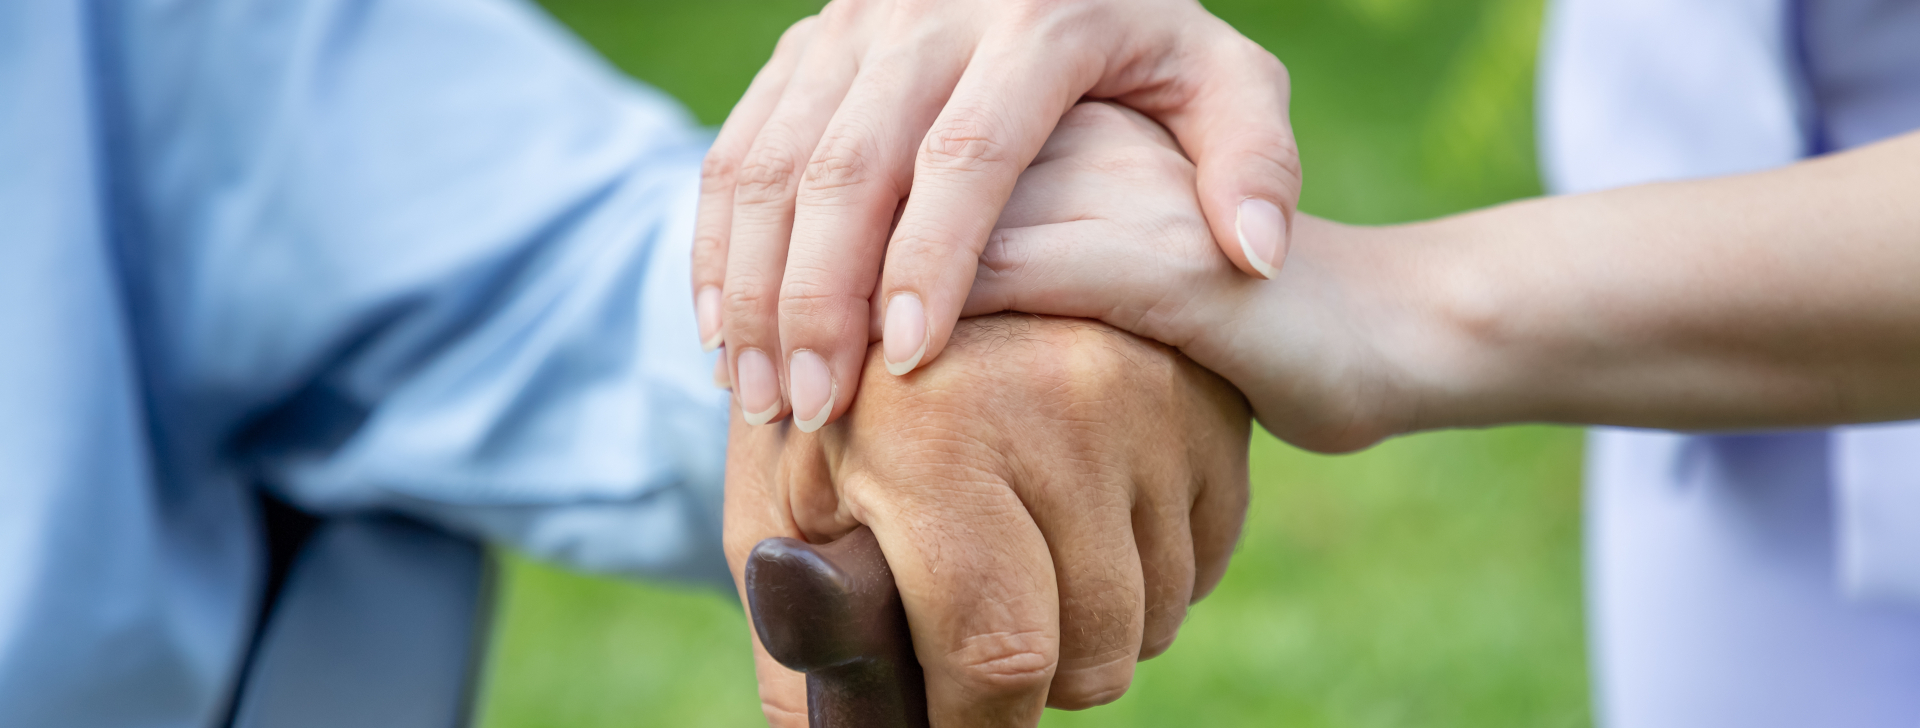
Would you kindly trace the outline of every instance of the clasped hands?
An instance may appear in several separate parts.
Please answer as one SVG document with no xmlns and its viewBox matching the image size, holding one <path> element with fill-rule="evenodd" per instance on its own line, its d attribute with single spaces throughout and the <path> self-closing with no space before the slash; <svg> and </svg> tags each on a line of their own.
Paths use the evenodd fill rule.
<svg viewBox="0 0 1920 728">
<path fill-rule="evenodd" d="M 921 18 L 963 5 L 839 2 L 790 31 L 716 140 L 704 179 L 693 281 L 703 340 L 725 350 L 715 379 L 735 389 L 726 504 L 726 548 L 737 581 L 752 546 L 772 536 L 831 541 L 863 523 L 873 530 L 902 590 L 934 726 L 1033 726 L 1044 706 L 1080 708 L 1112 701 L 1128 689 L 1136 662 L 1168 649 L 1189 604 L 1217 584 L 1239 533 L 1246 501 L 1249 397 L 1270 430 L 1295 425 L 1308 446 L 1344 450 L 1386 435 L 1392 417 L 1347 421 L 1355 404 L 1390 401 L 1369 371 L 1367 351 L 1338 336 L 1368 302 L 1327 281 L 1264 287 L 1264 279 L 1339 263 L 1342 245 L 1301 245 L 1301 233 L 1339 230 L 1292 213 L 1300 179 L 1285 118 L 1286 74 L 1274 58 L 1186 0 L 1072 15 L 1097 4 L 978 3 L 1007 23 L 986 32 L 965 17 Z M 763 708 L 775 727 L 806 726 L 804 678 L 776 664 L 755 642 Z M 1304 347 L 1279 353 L 1300 371 L 1274 371 L 1233 345 L 1252 323 Z M 904 46 L 876 28 L 970 28 Z M 940 65 L 979 43 L 958 83 Z M 1244 320 L 1256 309 L 1283 312 L 1288 323 Z M 929 128 L 917 157 L 898 145 L 919 138 L 912 125 Z M 1048 36 L 1111 43 L 1059 49 Z M 1118 22 L 1106 35 L 1076 23 Z M 1073 102 L 1088 93 L 1122 102 Z M 886 117 L 906 111 L 908 129 Z M 868 345 L 848 357 L 848 339 Z"/>
<path fill-rule="evenodd" d="M 784 422 L 755 426 L 735 407 L 728 465 L 725 544 L 737 580 L 752 546 L 772 536 L 827 542 L 864 523 L 875 532 L 901 589 L 923 668 L 934 725 L 1032 725 L 1044 706 L 1079 708 L 1108 702 L 1125 692 L 1137 663 L 1169 647 L 1189 604 L 1217 584 L 1239 532 L 1247 497 L 1248 402 L 1239 389 L 1180 350 L 1214 352 L 1207 330 L 1250 282 L 1217 249 L 1195 199 L 1192 167 L 1167 132 L 1138 113 L 1106 103 L 1084 103 L 1071 110 L 1024 174 L 985 249 L 963 318 L 941 357 L 904 377 L 886 372 L 881 343 L 870 346 L 858 397 L 844 417 L 811 434 Z M 806 725 L 804 680 L 773 661 L 755 644 L 764 709 L 775 726 Z M 1310 268 L 1321 265 L 1317 247 L 1296 255 Z M 1180 290 L 1203 285 L 1214 292 L 1181 299 Z M 1067 319 L 1000 311 L 1046 311 Z M 1318 325 L 1343 326 L 1328 313 Z M 1314 390 L 1339 391 L 1323 381 Z"/>
<path fill-rule="evenodd" d="M 728 349 L 716 379 L 738 385 L 727 533 L 734 564 L 760 536 L 832 537 L 858 522 L 872 525 L 901 581 L 936 725 L 1032 725 L 1043 703 L 1078 708 L 1124 691 L 1134 661 L 1165 648 L 1184 603 L 1216 580 L 1241 518 L 1247 409 L 1274 435 L 1309 450 L 1354 451 L 1400 432 L 1533 421 L 1696 429 L 1787 427 L 1909 419 L 1920 413 L 1911 367 L 1915 354 L 1911 204 L 1920 133 L 1774 171 L 1519 202 L 1427 222 L 1374 228 L 1347 227 L 1293 212 L 1300 181 L 1285 117 L 1286 74 L 1276 61 L 1186 0 L 836 0 L 818 21 L 795 26 L 722 131 L 706 168 L 693 278 L 703 340 Z M 803 721 L 797 677 L 761 659 L 768 716 L 781 726 Z M 965 322 L 1003 310 L 1028 317 Z"/>
</svg>

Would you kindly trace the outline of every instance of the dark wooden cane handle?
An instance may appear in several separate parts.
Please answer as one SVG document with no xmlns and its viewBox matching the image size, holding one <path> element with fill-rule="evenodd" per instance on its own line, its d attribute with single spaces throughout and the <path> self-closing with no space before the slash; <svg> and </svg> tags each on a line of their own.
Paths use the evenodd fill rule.
<svg viewBox="0 0 1920 728">
<path fill-rule="evenodd" d="M 790 538 L 768 538 L 755 546 L 745 566 L 746 593 L 752 621 L 761 641 L 772 657 L 783 665 L 806 674 L 810 728 L 926 728 L 928 722 L 922 669 L 914 654 L 903 606 L 890 569 L 871 530 L 863 526 L 830 544 L 814 545 Z"/>
</svg>

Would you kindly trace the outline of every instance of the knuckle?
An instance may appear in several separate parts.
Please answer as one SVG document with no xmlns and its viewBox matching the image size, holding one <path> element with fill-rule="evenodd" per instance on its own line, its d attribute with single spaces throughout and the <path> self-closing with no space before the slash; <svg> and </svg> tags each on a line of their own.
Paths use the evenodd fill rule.
<svg viewBox="0 0 1920 728">
<path fill-rule="evenodd" d="M 737 169 L 735 193 L 736 204 L 765 204 L 785 201 L 790 198 L 794 178 L 799 168 L 797 157 L 788 145 L 777 143 L 756 144 Z"/>
<path fill-rule="evenodd" d="M 894 237 L 887 247 L 888 273 L 903 281 L 917 281 L 936 280 L 949 264 L 971 264 L 973 257 L 968 246 L 951 235 L 940 235 L 928 224 L 902 222 L 896 229 Z M 957 259 L 963 254 L 968 255 L 966 260 Z"/>
<path fill-rule="evenodd" d="M 710 150 L 703 160 L 701 168 L 701 177 L 704 190 L 709 191 L 729 188 L 733 186 L 738 165 L 738 154 L 731 150 L 716 146 Z"/>
<path fill-rule="evenodd" d="M 798 322 L 812 330 L 849 331 L 856 322 L 863 328 L 866 323 L 868 302 L 864 296 L 852 294 L 808 281 L 794 280 L 791 276 L 783 285 L 780 297 L 779 312 L 783 321 Z"/>
<path fill-rule="evenodd" d="M 763 696 L 761 703 L 762 712 L 769 724 L 770 728 L 804 728 L 809 725 L 809 718 L 804 707 L 788 705 L 785 700 Z"/>
<path fill-rule="evenodd" d="M 1138 660 L 1145 661 L 1157 657 L 1168 651 L 1177 639 L 1180 626 L 1184 622 L 1192 596 L 1190 586 L 1173 590 L 1163 598 L 1149 599 L 1145 615 L 1146 628 L 1144 632 Z M 1189 572 L 1181 582 L 1190 585 L 1193 580 L 1193 575 Z"/>
<path fill-rule="evenodd" d="M 1283 62 L 1272 52 L 1258 43 L 1244 36 L 1239 36 L 1238 48 L 1255 71 L 1269 78 L 1271 82 L 1284 85 L 1290 83 L 1289 71 Z"/>
<path fill-rule="evenodd" d="M 793 44 L 800 43 L 811 36 L 820 21 L 820 16 L 817 14 L 804 17 L 794 23 L 784 30 L 776 43 L 776 54 L 789 49 Z"/>
<path fill-rule="evenodd" d="M 1297 141 L 1290 135 L 1278 130 L 1265 129 L 1246 131 L 1234 139 L 1232 147 L 1238 151 L 1240 159 L 1241 169 L 1260 169 L 1265 175 L 1277 174 L 1281 177 L 1293 180 L 1296 186 L 1302 170 Z"/>
<path fill-rule="evenodd" d="M 710 275 L 704 271 L 712 271 L 709 266 L 723 266 L 727 240 L 710 225 L 703 225 L 696 233 L 693 245 L 692 255 L 697 275 Z"/>
<path fill-rule="evenodd" d="M 1258 147 L 1255 153 L 1258 157 L 1280 170 L 1284 174 L 1297 182 L 1302 175 L 1302 166 L 1296 141 L 1291 136 L 1277 135 L 1274 139 Z"/>
<path fill-rule="evenodd" d="M 1169 650 L 1174 643 L 1177 634 L 1170 633 L 1164 636 L 1151 637 L 1143 643 L 1139 659 L 1143 661 L 1150 660 L 1162 655 Z"/>
<path fill-rule="evenodd" d="M 1019 236 L 1004 230 L 994 230 L 989 236 L 980 256 L 975 281 L 991 281 L 997 279 L 1014 277 L 1028 262 L 1030 249 Z"/>
<path fill-rule="evenodd" d="M 853 0 L 832 0 L 822 6 L 816 17 L 824 24 L 831 27 L 843 21 L 844 16 L 852 12 L 851 7 Z"/>
<path fill-rule="evenodd" d="M 830 134 L 823 142 L 806 167 L 801 188 L 802 194 L 811 197 L 829 197 L 834 191 L 861 184 L 871 177 L 872 152 L 861 136 L 846 130 L 841 130 Z"/>
<path fill-rule="evenodd" d="M 1049 692 L 1049 706 L 1064 710 L 1081 710 L 1110 703 L 1124 695 L 1130 687 L 1134 668 L 1134 654 L 1118 655 L 1105 664 L 1069 672 L 1063 670 L 1055 679 Z"/>
<path fill-rule="evenodd" d="M 964 689 L 976 696 L 987 699 L 1012 697 L 1039 691 L 1050 683 L 1057 663 L 1058 646 L 1056 640 L 1040 631 L 991 633 L 967 638 L 960 647 L 948 655 L 955 679 Z"/>
<path fill-rule="evenodd" d="M 1259 43 L 1223 24 L 1217 28 L 1228 37 L 1221 47 L 1243 62 L 1259 64 L 1257 70 L 1266 71 L 1280 66 L 1278 58 Z"/>
<path fill-rule="evenodd" d="M 1130 682 L 1101 690 L 1086 692 L 1075 690 L 1064 692 L 1056 696 L 1050 692 L 1049 705 L 1053 708 L 1070 711 L 1079 711 L 1108 704 L 1124 696 L 1130 686 Z"/>
<path fill-rule="evenodd" d="M 768 311 L 771 295 L 765 286 L 752 285 L 753 281 L 742 283 L 736 283 L 725 286 L 722 296 L 722 307 L 724 319 L 730 323 L 737 322 L 744 327 Z"/>
<path fill-rule="evenodd" d="M 1107 326 L 1090 324 L 1079 335 L 1098 338 L 1097 346 L 1085 341 L 1061 345 L 1064 353 L 1060 358 L 1063 377 L 1070 385 L 1070 392 L 1078 394 L 1080 400 L 1105 401 L 1110 399 L 1107 395 L 1123 388 L 1136 390 L 1135 399 L 1144 400 L 1151 398 L 1156 389 L 1164 389 L 1172 380 L 1173 356 L 1155 355 L 1154 346 L 1138 338 Z"/>
<path fill-rule="evenodd" d="M 997 130 L 1001 127 L 989 112 L 982 110 L 960 110 L 938 123 L 926 136 L 922 146 L 921 163 L 932 170 L 969 171 L 981 171 L 1006 164 L 1008 160 L 1006 147 L 996 139 Z"/>
<path fill-rule="evenodd" d="M 871 0 L 833 0 L 822 7 L 818 15 L 823 28 L 831 32 L 845 31 L 857 25 L 868 14 L 873 11 Z"/>
</svg>

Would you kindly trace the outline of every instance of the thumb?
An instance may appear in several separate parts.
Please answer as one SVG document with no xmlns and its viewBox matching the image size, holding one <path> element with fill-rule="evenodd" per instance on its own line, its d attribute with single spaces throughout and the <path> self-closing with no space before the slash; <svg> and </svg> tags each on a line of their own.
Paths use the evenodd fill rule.
<svg viewBox="0 0 1920 728">
<path fill-rule="evenodd" d="M 1212 234 L 1228 258 L 1245 273 L 1267 279 L 1275 278 L 1287 254 L 1292 220 L 1297 209 L 1302 182 L 1298 149 L 1288 118 L 1290 80 L 1285 66 L 1268 51 L 1221 22 L 1204 26 L 1188 43 L 1198 51 L 1180 62 L 1189 66 L 1176 69 L 1175 93 L 1160 90 L 1129 105 L 1156 119 L 1170 130 L 1196 165 L 1198 194 Z"/>
</svg>

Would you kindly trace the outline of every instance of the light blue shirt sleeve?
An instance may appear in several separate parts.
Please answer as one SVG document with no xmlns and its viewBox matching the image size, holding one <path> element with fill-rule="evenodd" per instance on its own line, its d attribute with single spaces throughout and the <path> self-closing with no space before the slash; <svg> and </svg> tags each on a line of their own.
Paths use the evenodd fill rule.
<svg viewBox="0 0 1920 728">
<path fill-rule="evenodd" d="M 310 510 L 396 508 L 581 568 L 724 582 L 718 530 L 727 400 L 711 383 L 712 359 L 699 350 L 686 281 L 698 164 L 708 138 L 672 100 L 625 80 L 534 8 L 498 0 L 274 1 L 217 3 L 130 3 L 105 27 L 113 144 L 130 298 L 162 410 L 177 418 L 163 447 L 240 464 Z"/>
<path fill-rule="evenodd" d="M 726 405 L 692 327 L 686 269 L 698 163 L 707 138 L 670 100 L 622 79 L 533 7 L 513 0 L 30 0 L 0 3 L 0 468 L 0 726 L 192 728 L 217 724 L 240 672 L 261 602 L 265 555 L 253 485 L 264 482 L 311 510 L 398 509 L 587 569 L 723 582 L 718 532 Z"/>
</svg>

